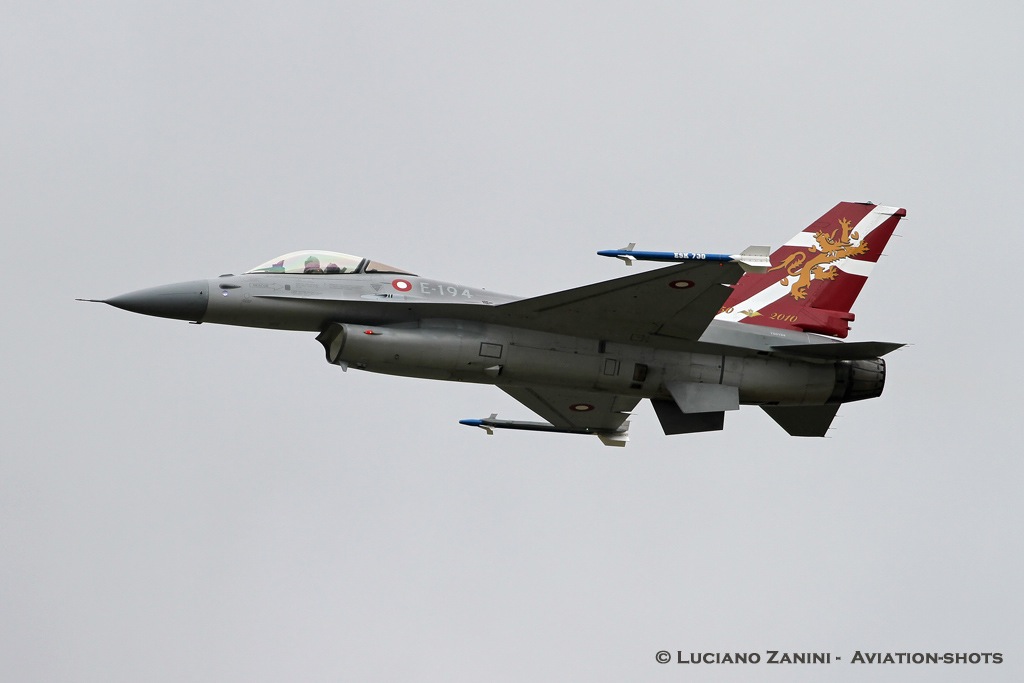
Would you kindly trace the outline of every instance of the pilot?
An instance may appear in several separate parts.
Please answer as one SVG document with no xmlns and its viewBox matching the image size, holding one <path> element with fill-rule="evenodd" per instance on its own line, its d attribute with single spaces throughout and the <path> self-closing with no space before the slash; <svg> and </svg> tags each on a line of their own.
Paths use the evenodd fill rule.
<svg viewBox="0 0 1024 683">
<path fill-rule="evenodd" d="M 323 274 L 323 270 L 321 268 L 319 260 L 316 256 L 311 255 L 304 261 L 304 274 Z"/>
<path fill-rule="evenodd" d="M 342 272 L 342 270 L 337 264 L 332 262 L 327 265 L 324 269 L 324 274 L 338 274 Z"/>
</svg>

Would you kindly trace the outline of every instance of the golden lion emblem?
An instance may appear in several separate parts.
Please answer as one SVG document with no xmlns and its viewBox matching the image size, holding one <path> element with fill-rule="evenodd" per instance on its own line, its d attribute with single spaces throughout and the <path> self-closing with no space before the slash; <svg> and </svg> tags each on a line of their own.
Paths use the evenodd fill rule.
<svg viewBox="0 0 1024 683">
<path fill-rule="evenodd" d="M 789 277 L 797 277 L 791 288 L 790 295 L 797 300 L 805 299 L 812 279 L 823 280 L 834 280 L 839 270 L 831 264 L 848 257 L 861 255 L 869 251 L 867 241 L 862 241 L 855 246 L 852 242 L 859 239 L 858 233 L 853 231 L 850 221 L 840 218 L 840 229 L 828 234 L 820 231 L 815 234 L 816 247 L 810 247 L 807 252 L 794 253 L 785 259 L 782 264 L 771 268 L 768 272 L 783 269 L 787 275 L 779 281 L 785 286 L 789 284 Z"/>
</svg>

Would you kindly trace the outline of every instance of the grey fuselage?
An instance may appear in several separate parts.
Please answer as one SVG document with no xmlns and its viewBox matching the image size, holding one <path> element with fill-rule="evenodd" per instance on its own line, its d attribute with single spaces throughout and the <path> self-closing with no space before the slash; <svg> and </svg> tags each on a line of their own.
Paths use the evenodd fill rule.
<svg viewBox="0 0 1024 683">
<path fill-rule="evenodd" d="M 835 339 L 802 332 L 713 320 L 698 341 L 677 340 L 671 344 L 627 343 L 548 332 L 508 323 L 497 314 L 501 305 L 521 298 L 407 274 L 366 274 L 314 275 L 251 273 L 152 288 L 108 299 L 105 303 L 134 312 L 200 322 L 262 328 L 316 332 L 332 364 L 384 374 L 515 387 L 546 386 L 656 399 L 672 399 L 667 384 L 683 382 L 737 386 L 740 403 L 769 406 L 804 406 L 840 403 L 878 396 L 884 383 L 884 363 L 880 360 L 840 360 L 805 358 L 779 351 L 779 347 L 839 343 Z"/>
</svg>

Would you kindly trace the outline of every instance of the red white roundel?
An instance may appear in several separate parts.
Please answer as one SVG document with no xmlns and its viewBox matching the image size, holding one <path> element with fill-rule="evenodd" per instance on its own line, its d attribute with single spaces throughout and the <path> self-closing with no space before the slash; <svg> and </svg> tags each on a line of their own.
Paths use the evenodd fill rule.
<svg viewBox="0 0 1024 683">
<path fill-rule="evenodd" d="M 402 279 L 394 279 L 391 284 L 397 290 L 401 292 L 406 292 L 411 291 L 412 287 L 411 283 L 406 280 Z"/>
<path fill-rule="evenodd" d="M 676 280 L 669 283 L 669 287 L 676 289 L 686 289 L 690 288 L 694 286 L 694 282 L 689 280 Z"/>
</svg>

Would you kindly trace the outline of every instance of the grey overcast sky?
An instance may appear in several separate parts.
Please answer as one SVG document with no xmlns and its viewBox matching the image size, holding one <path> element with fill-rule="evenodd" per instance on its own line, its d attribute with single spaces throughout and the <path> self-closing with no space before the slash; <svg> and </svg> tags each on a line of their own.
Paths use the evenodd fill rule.
<svg viewBox="0 0 1024 683">
<path fill-rule="evenodd" d="M 0 224 L 5 265 L 0 472 L 0 667 L 9 681 L 240 681 L 1019 680 L 1024 673 L 1020 322 L 1015 319 L 1024 139 L 1021 126 L 1024 11 L 1020 3 L 194 2 L 8 0 L 0 5 Z M 368 375 L 327 365 L 311 334 L 187 325 L 73 301 L 243 270 L 283 252 L 316 247 L 370 256 L 426 275 L 529 296 L 628 274 L 593 252 L 637 240 L 643 248 L 727 251 L 784 241 L 842 199 L 899 205 L 909 212 L 859 301 L 852 339 L 911 342 L 889 357 L 889 379 L 881 399 L 844 406 L 829 439 L 791 439 L 757 408 L 729 414 L 725 432 L 665 438 L 648 403 L 637 408 L 627 449 L 605 448 L 594 438 L 507 432 L 490 437 L 457 421 L 487 415 L 535 419 L 497 389 Z M 654 653 L 660 651 L 830 651 L 843 663 L 813 667 L 660 665 Z M 848 665 L 857 652 L 1003 652 L 999 666 Z"/>
</svg>

